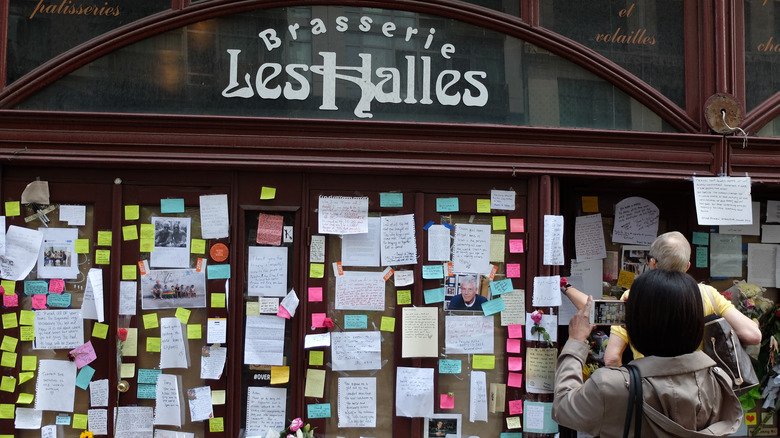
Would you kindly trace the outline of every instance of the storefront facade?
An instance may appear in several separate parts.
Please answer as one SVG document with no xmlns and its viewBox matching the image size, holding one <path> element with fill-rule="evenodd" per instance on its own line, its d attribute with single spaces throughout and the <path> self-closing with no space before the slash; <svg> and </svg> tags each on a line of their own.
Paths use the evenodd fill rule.
<svg viewBox="0 0 780 438">
<path fill-rule="evenodd" d="M 66 229 L 51 251 L 70 251 L 74 259 L 56 264 L 43 254 L 26 273 L 3 265 L 4 309 L 0 435 L 76 437 L 87 429 L 106 436 L 265 436 L 269 427 L 280 431 L 298 416 L 322 437 L 430 437 L 439 420 L 463 437 L 551 436 L 549 366 L 558 346 L 528 336 L 527 315 L 542 309 L 565 339 L 567 321 L 557 306 L 534 306 L 534 279 L 572 274 L 576 217 L 601 213 L 608 252 L 623 250 L 611 237 L 616 203 L 639 196 L 659 208 L 659 233 L 677 229 L 690 238 L 720 231 L 697 223 L 693 177 L 750 177 L 761 224 L 771 223 L 780 177 L 777 59 L 780 43 L 780 2 L 650 0 L 644 2 L 537 0 L 172 1 L 171 5 L 132 1 L 96 2 L 7 0 L 4 5 L 0 103 L 0 181 L 7 229 Z M 447 310 L 464 279 L 473 275 L 489 300 L 482 313 Z M 546 216 L 563 217 L 564 265 L 548 263 L 544 255 Z M 750 275 L 711 275 L 706 243 L 694 242 L 699 258 L 690 273 L 722 290 Z M 34 181 L 48 182 L 47 202 L 22 198 Z M 275 316 L 292 290 L 299 301 L 290 318 Z M 96 359 L 82 364 L 71 350 L 88 342 Z M 761 236 L 738 234 L 741 245 L 762 242 Z M 764 434 L 777 435 L 776 417 L 764 424 Z M 84 323 L 74 331 L 71 317 Z"/>
</svg>

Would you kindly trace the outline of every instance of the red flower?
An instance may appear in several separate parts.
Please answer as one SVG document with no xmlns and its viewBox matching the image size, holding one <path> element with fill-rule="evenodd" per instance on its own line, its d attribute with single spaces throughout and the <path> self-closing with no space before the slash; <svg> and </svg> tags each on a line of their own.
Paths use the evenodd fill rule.
<svg viewBox="0 0 780 438">
<path fill-rule="evenodd" d="M 123 328 L 119 328 L 117 333 L 117 337 L 122 341 L 126 341 L 127 339 L 128 333 L 127 329 Z"/>
<path fill-rule="evenodd" d="M 333 328 L 334 326 L 334 324 L 331 318 L 327 318 L 327 316 L 323 321 L 323 325 L 328 328 Z"/>
</svg>

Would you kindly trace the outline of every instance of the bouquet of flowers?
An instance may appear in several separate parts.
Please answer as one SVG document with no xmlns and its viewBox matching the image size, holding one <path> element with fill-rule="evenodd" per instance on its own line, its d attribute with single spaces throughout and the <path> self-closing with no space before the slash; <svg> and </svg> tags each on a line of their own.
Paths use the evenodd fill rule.
<svg viewBox="0 0 780 438">
<path fill-rule="evenodd" d="M 300 418 L 295 418 L 286 429 L 277 434 L 279 438 L 314 438 L 314 429 L 309 424 L 305 424 Z M 269 432 L 266 436 L 266 438 L 272 438 L 272 431 L 269 430 Z"/>
<path fill-rule="evenodd" d="M 762 287 L 742 281 L 734 281 L 734 286 L 721 293 L 734 304 L 737 309 L 750 318 L 757 321 L 763 316 L 773 309 L 775 305 L 773 301 L 763 296 L 766 289 Z"/>
</svg>

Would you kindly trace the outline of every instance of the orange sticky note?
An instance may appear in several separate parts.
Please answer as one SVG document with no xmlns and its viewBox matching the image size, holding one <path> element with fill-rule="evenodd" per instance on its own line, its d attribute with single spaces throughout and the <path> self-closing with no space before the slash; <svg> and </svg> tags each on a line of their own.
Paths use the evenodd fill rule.
<svg viewBox="0 0 780 438">
<path fill-rule="evenodd" d="M 582 196 L 582 205 L 583 213 L 595 213 L 599 212 L 598 200 L 598 196 Z"/>
</svg>

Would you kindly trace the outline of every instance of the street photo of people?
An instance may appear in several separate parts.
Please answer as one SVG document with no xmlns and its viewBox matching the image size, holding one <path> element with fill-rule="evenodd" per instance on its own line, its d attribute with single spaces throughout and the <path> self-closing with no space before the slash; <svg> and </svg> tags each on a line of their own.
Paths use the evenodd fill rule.
<svg viewBox="0 0 780 438">
<path fill-rule="evenodd" d="M 174 269 L 172 270 L 152 270 L 141 277 L 142 303 L 142 309 L 186 308 L 202 308 L 207 306 L 205 274 L 193 269 Z"/>
</svg>

